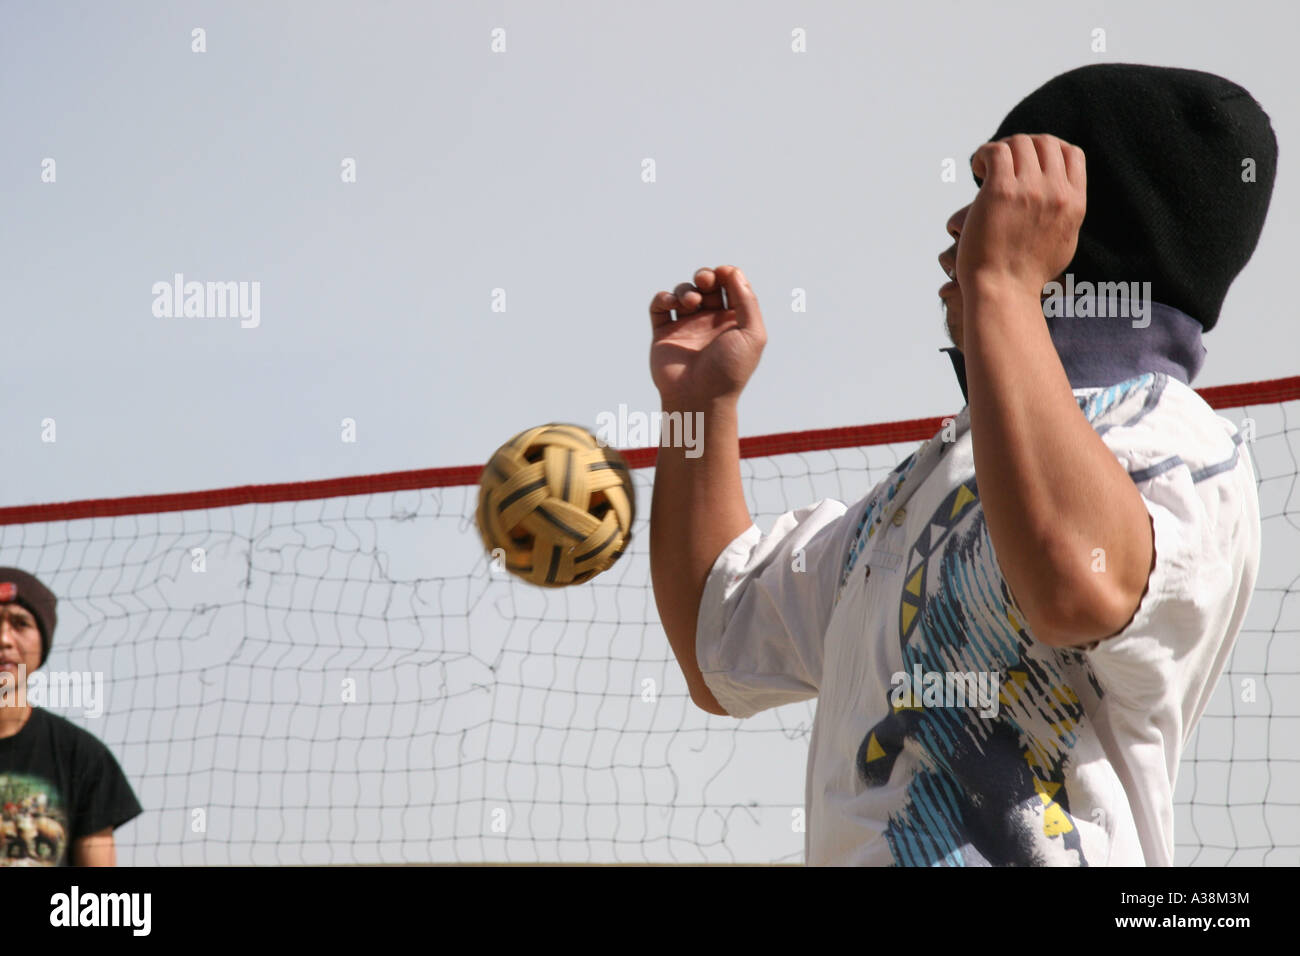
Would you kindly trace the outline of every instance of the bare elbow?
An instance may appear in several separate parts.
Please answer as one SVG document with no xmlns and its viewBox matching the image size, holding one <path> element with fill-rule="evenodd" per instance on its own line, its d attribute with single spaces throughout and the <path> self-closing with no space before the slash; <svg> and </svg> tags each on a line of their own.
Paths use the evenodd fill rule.
<svg viewBox="0 0 1300 956">
<path fill-rule="evenodd" d="M 1146 595 L 1155 565 L 1152 523 L 1147 517 L 1144 539 L 1140 532 L 1121 541 L 1112 549 L 1108 561 L 1106 549 L 1094 548 L 1082 554 L 1078 546 L 1067 539 L 1047 539 L 1041 550 L 1043 557 L 1036 579 L 1025 595 L 1030 603 L 1021 605 L 1036 638 L 1045 645 L 1060 648 L 1084 646 L 1122 633 L 1131 623 Z"/>
<path fill-rule="evenodd" d="M 718 716 L 730 716 L 728 712 L 721 706 L 707 686 L 702 684 L 691 689 L 691 700 L 696 706 L 707 713 Z"/>
<path fill-rule="evenodd" d="M 1059 588 L 1059 598 L 1037 615 L 1039 621 L 1029 621 L 1035 637 L 1043 644 L 1057 648 L 1077 647 L 1105 639 L 1120 633 L 1132 620 L 1143 593 L 1119 588 L 1092 588 L 1087 590 L 1082 586 Z"/>
</svg>

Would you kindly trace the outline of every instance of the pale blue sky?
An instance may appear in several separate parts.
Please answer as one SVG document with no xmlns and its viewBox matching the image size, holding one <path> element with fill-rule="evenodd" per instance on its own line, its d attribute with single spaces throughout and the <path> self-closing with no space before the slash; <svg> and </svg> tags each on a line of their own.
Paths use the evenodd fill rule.
<svg viewBox="0 0 1300 956">
<path fill-rule="evenodd" d="M 8 3 L 0 4 L 0 111 L 7 147 L 0 155 L 0 306 L 7 318 L 9 467 L 0 490 L 4 504 L 176 491 L 480 462 L 510 434 L 548 419 L 594 424 L 601 410 L 657 408 L 647 368 L 649 298 L 708 264 L 744 267 L 763 305 L 771 342 L 741 406 L 744 435 L 944 414 L 961 404 L 946 358 L 936 290 L 946 217 L 975 195 L 972 181 L 940 182 L 941 159 L 967 157 L 1020 98 L 1056 73 L 1093 61 L 1147 62 L 1217 71 L 1246 86 L 1273 116 L 1281 157 L 1272 209 L 1257 254 L 1230 292 L 1198 385 L 1277 377 L 1297 371 L 1294 297 L 1279 294 L 1296 260 L 1297 164 L 1290 134 L 1300 117 L 1292 47 L 1300 12 L 1284 4 L 1143 4 L 970 4 L 712 3 Z M 201 281 L 261 281 L 261 326 L 242 330 L 235 319 L 155 319 L 150 287 L 178 272 Z M 342 158 L 357 158 L 358 183 L 339 182 Z M 1089 52 L 1091 29 L 1107 29 L 1108 53 Z M 207 53 L 189 52 L 192 27 L 207 29 Z M 39 181 L 44 157 L 57 160 L 57 184 Z M 792 29 L 806 29 L 808 53 L 790 52 Z M 808 313 L 790 311 L 792 289 L 807 290 Z M 340 441 L 342 418 L 357 420 L 357 443 Z M 40 441 L 44 418 L 57 420 L 56 444 Z M 490 52 L 495 27 L 506 29 L 507 53 Z M 492 289 L 506 289 L 508 312 L 492 312 Z M 656 161 L 657 182 L 640 181 L 643 158 Z"/>
</svg>

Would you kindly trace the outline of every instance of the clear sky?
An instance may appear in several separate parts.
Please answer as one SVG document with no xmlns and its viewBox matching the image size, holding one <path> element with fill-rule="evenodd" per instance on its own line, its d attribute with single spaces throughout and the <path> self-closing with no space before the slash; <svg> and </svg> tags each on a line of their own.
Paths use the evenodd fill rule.
<svg viewBox="0 0 1300 956">
<path fill-rule="evenodd" d="M 941 182 L 942 160 L 966 158 L 1019 99 L 1058 72 L 1094 61 L 1146 62 L 1216 71 L 1246 86 L 1271 114 L 1281 148 L 1277 187 L 1259 249 L 1229 294 L 1198 385 L 1272 378 L 1297 371 L 1295 296 L 1277 294 L 1293 273 L 1300 199 L 1292 133 L 1300 114 L 1292 48 L 1300 7 L 1267 3 L 1109 4 L 575 3 L 7 3 L 0 4 L 0 111 L 7 147 L 0 155 L 0 305 L 6 317 L 8 446 L 18 465 L 5 470 L 0 496 L 8 504 L 165 492 L 482 462 L 510 434 L 549 419 L 594 425 L 602 410 L 658 408 L 648 371 L 648 300 L 704 267 L 730 262 L 745 269 L 764 309 L 771 341 L 741 406 L 744 435 L 942 414 L 959 407 L 936 295 L 947 217 L 975 196 L 969 176 Z M 260 283 L 260 320 L 155 317 L 153 283 L 186 280 Z M 193 28 L 206 30 L 206 53 L 191 52 Z M 1090 52 L 1096 27 L 1106 30 L 1106 53 Z M 356 183 L 340 181 L 345 158 L 356 160 Z M 341 441 L 343 418 L 356 421 L 356 442 Z M 806 53 L 791 52 L 794 30 L 806 31 Z M 56 183 L 41 182 L 45 159 L 55 160 Z M 804 290 L 807 312 L 793 312 L 794 290 Z M 41 441 L 51 417 L 57 441 Z"/>
</svg>

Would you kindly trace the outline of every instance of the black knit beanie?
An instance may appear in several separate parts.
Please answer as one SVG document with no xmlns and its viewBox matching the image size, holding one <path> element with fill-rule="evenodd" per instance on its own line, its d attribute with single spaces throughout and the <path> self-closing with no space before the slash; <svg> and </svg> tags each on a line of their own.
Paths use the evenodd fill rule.
<svg viewBox="0 0 1300 956">
<path fill-rule="evenodd" d="M 57 602 L 55 595 L 31 574 L 16 568 L 4 567 L 0 569 L 0 604 L 17 603 L 32 613 L 37 622 L 42 641 L 42 666 L 48 655 L 57 619 L 55 609 Z"/>
<path fill-rule="evenodd" d="M 1245 89 L 1221 77 L 1200 71 L 1132 64 L 1095 64 L 1060 74 L 1024 99 L 1006 117 L 991 140 L 1019 134 L 1052 134 L 1084 150 L 1087 170 L 1087 208 L 1075 257 L 1066 270 L 1078 282 L 1151 282 L 1151 298 L 1188 314 L 1208 331 L 1216 324 L 1226 292 L 1256 247 L 1268 208 L 1276 174 L 1277 144 L 1268 116 Z M 1253 160 L 1253 180 L 1247 174 L 1245 160 Z"/>
</svg>

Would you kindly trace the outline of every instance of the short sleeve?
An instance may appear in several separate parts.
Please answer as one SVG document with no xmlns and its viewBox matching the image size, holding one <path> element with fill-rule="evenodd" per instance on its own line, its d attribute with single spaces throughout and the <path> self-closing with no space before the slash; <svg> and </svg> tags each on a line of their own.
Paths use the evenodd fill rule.
<svg viewBox="0 0 1300 956">
<path fill-rule="evenodd" d="M 1248 453 L 1232 423 L 1218 416 L 1189 388 L 1176 381 L 1156 381 L 1093 424 L 1135 482 L 1149 514 L 1153 531 L 1154 561 L 1145 592 L 1130 622 L 1117 634 L 1095 645 L 1090 654 L 1109 691 L 1137 710 L 1145 709 L 1165 694 L 1193 697 L 1183 715 L 1185 727 L 1196 719 L 1208 698 L 1207 680 L 1219 670 L 1242 623 L 1257 574 L 1260 544 L 1258 492 Z"/>
<path fill-rule="evenodd" d="M 854 528 L 844 503 L 828 499 L 781 515 L 766 536 L 754 525 L 731 542 L 718 557 L 705 584 L 697 618 L 696 655 L 705 681 L 721 706 L 733 717 L 747 717 L 762 710 L 815 697 L 822 680 L 824 639 Z"/>
<path fill-rule="evenodd" d="M 77 767 L 77 813 L 72 829 L 72 838 L 76 839 L 110 828 L 118 828 L 142 813 L 142 808 L 118 762 L 106 746 L 95 739 L 95 746 L 86 748 L 83 767 Z"/>
</svg>

